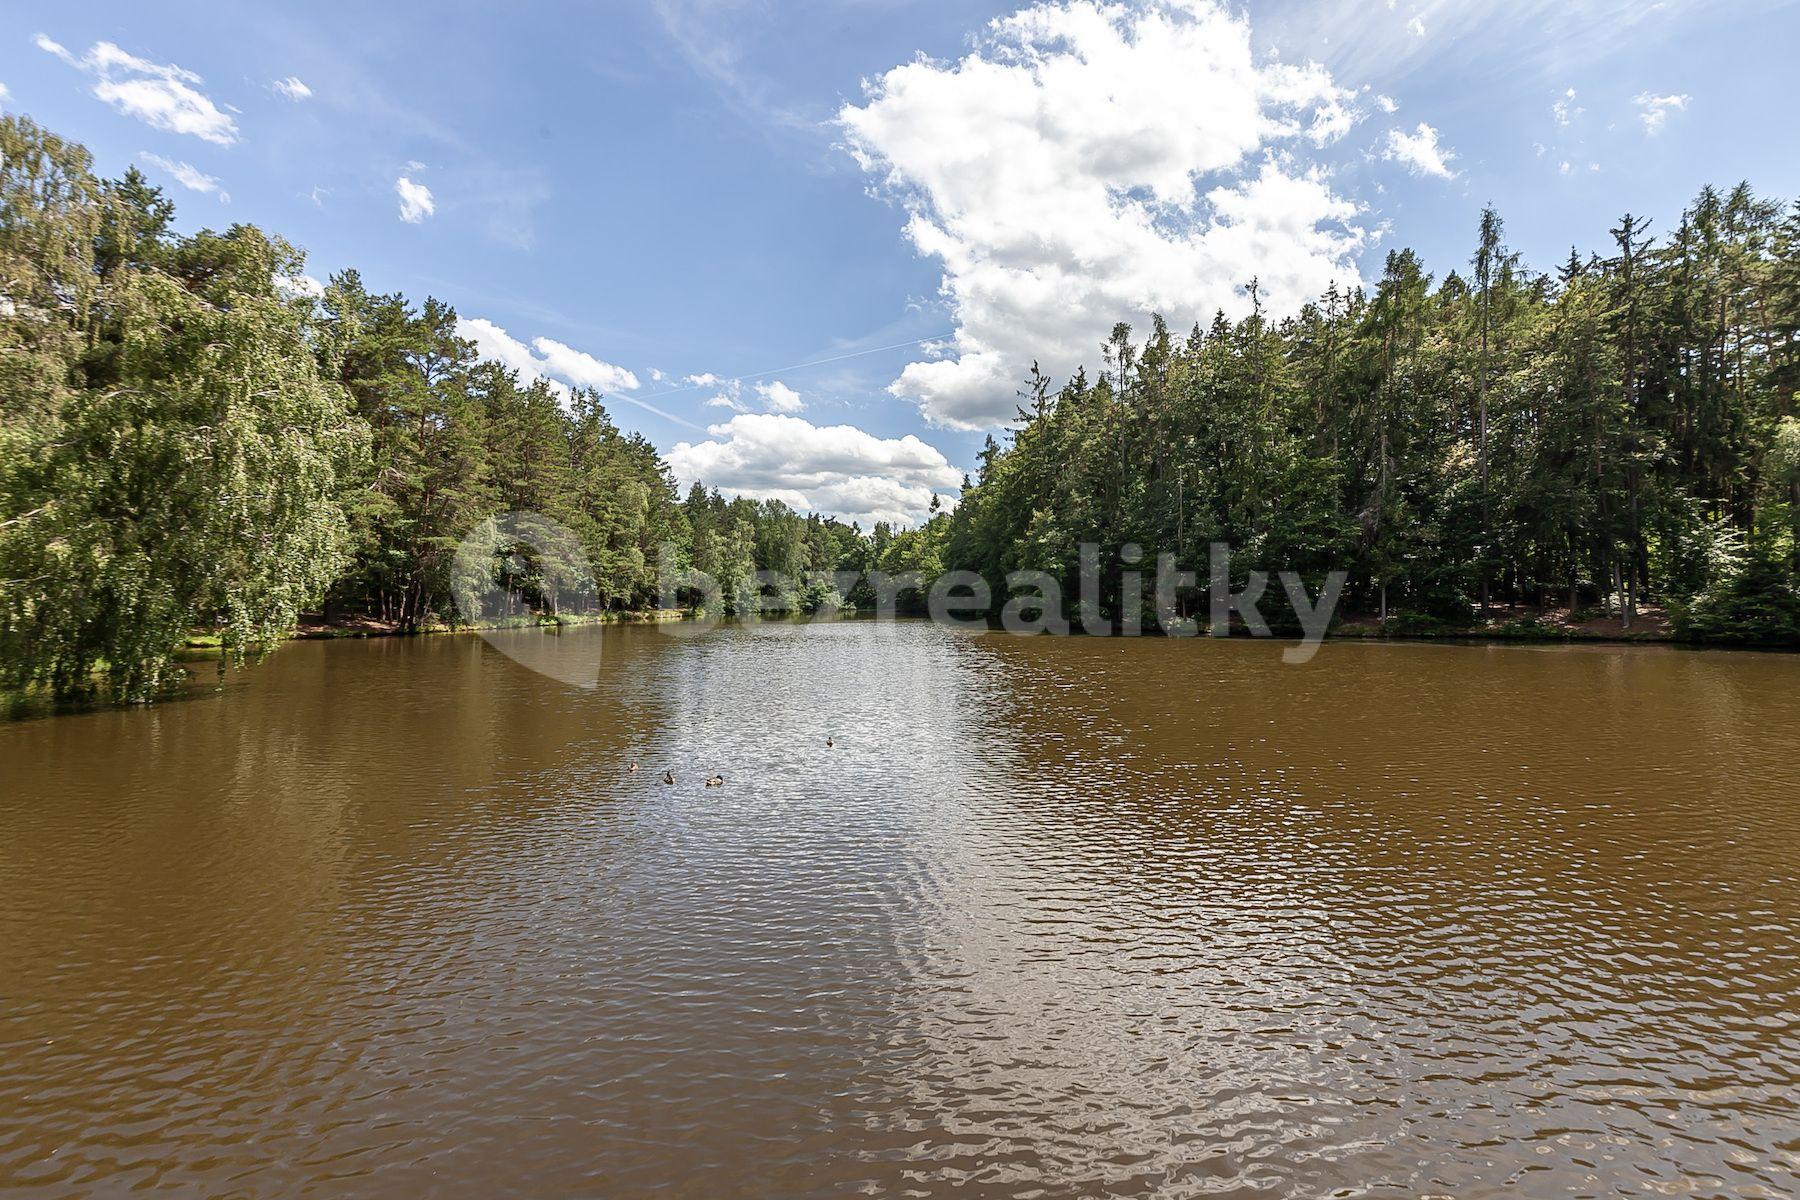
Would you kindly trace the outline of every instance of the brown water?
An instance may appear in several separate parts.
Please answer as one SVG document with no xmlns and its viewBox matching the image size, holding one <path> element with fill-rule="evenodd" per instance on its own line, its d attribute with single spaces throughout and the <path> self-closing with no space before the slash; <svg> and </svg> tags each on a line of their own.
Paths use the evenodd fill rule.
<svg viewBox="0 0 1800 1200">
<path fill-rule="evenodd" d="M 1792 1195 L 1800 1181 L 1800 657 L 1656 650 L 1330 644 L 1309 667 L 1287 667 L 1268 643 L 1017 639 L 908 624 L 731 629 L 688 640 L 647 628 L 504 636 L 521 656 L 607 653 L 597 689 L 546 680 L 475 637 L 292 645 L 219 691 L 151 709 L 56 717 L 0 727 L 0 1190 L 23 1195 L 470 1196 L 758 1195 L 1192 1196 Z"/>
</svg>

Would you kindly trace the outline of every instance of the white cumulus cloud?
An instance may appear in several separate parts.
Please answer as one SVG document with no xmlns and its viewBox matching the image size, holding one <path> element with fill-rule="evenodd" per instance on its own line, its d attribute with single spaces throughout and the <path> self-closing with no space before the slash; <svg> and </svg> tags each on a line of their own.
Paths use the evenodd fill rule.
<svg viewBox="0 0 1800 1200">
<path fill-rule="evenodd" d="M 458 316 L 456 330 L 457 336 L 473 342 L 480 357 L 500 363 L 528 379 L 542 378 L 541 366 L 529 347 L 507 333 L 505 329 L 486 319 Z"/>
<path fill-rule="evenodd" d="M 531 342 L 545 373 L 574 385 L 609 392 L 637 389 L 641 383 L 631 370 L 598 360 L 585 353 L 549 338 L 537 337 Z"/>
<path fill-rule="evenodd" d="M 841 108 L 838 121 L 850 151 L 907 209 L 906 235 L 918 251 L 942 264 L 941 294 L 958 326 L 938 357 L 908 365 L 889 390 L 916 402 L 931 422 L 960 429 L 990 428 L 1012 418 L 1017 387 L 1034 360 L 1059 377 L 1096 357 L 1096 349 L 1118 319 L 1142 323 L 1156 311 L 1181 324 L 1248 308 L 1240 286 L 1259 276 L 1265 303 L 1278 312 L 1290 312 L 1333 282 L 1359 283 L 1351 255 L 1363 242 L 1354 204 L 1336 194 L 1324 172 L 1297 164 L 1289 152 L 1333 140 L 1354 124 L 1353 97 L 1316 64 L 1286 64 L 1254 53 L 1248 21 L 1217 0 L 1151 0 L 1135 5 L 1065 0 L 1039 4 L 991 23 L 977 49 L 955 63 L 915 60 L 866 84 L 864 102 Z"/>
<path fill-rule="evenodd" d="M 737 378 L 722 378 L 711 372 L 687 375 L 684 382 L 693 387 L 717 389 L 714 395 L 704 401 L 706 406 L 728 410 L 737 413 L 747 413 L 754 410 L 746 398 L 746 391 L 753 393 L 767 412 L 789 414 L 804 411 L 805 405 L 800 394 L 779 379 L 751 384 L 747 389 L 744 380 Z"/>
<path fill-rule="evenodd" d="M 799 511 L 821 513 L 868 526 L 879 520 L 911 525 L 926 519 L 934 495 L 947 506 L 961 478 L 942 453 L 913 435 L 888 440 L 849 425 L 821 427 L 799 417 L 775 413 L 745 413 L 708 428 L 708 441 L 679 443 L 667 456 L 670 467 L 683 486 L 699 481 L 730 495 L 780 500 Z"/>
<path fill-rule="evenodd" d="M 755 385 L 755 390 L 762 399 L 768 411 L 776 413 L 795 413 L 803 410 L 805 406 L 799 394 L 780 380 Z"/>
<path fill-rule="evenodd" d="M 199 75 L 173 64 L 159 64 L 129 53 L 111 42 L 98 42 L 79 58 L 41 32 L 33 38 L 37 47 L 95 78 L 91 93 L 123 113 L 161 130 L 194 136 L 213 144 L 228 145 L 237 140 L 238 131 L 234 119 L 194 86 L 203 82 Z"/>
<path fill-rule="evenodd" d="M 270 85 L 278 94 L 289 100 L 297 102 L 310 98 L 313 94 L 312 90 L 302 81 L 297 76 L 289 76 L 275 81 Z"/>
<path fill-rule="evenodd" d="M 217 195 L 221 202 L 229 202 L 230 196 L 223 190 L 219 180 L 184 161 L 172 160 L 148 151 L 139 153 L 142 160 L 169 174 L 183 187 L 200 193 Z"/>
<path fill-rule="evenodd" d="M 435 201 L 431 189 L 403 174 L 395 182 L 394 186 L 399 202 L 399 215 L 402 222 L 418 224 L 435 213 Z"/>
<path fill-rule="evenodd" d="M 1634 103 L 1639 107 L 1639 115 L 1647 134 L 1653 136 L 1660 133 L 1673 113 L 1686 110 L 1691 100 L 1691 96 L 1683 94 L 1657 95 L 1645 93 L 1636 97 Z"/>
<path fill-rule="evenodd" d="M 479 357 L 499 363 L 516 372 L 527 382 L 543 380 L 560 395 L 566 397 L 571 386 L 592 388 L 615 393 L 637 389 L 641 383 L 630 370 L 607 363 L 552 339 L 538 337 L 529 346 L 489 319 L 458 316 L 457 335 L 474 343 Z"/>
<path fill-rule="evenodd" d="M 1438 130 L 1426 123 L 1420 123 L 1413 134 L 1394 129 L 1389 132 L 1384 158 L 1401 163 L 1415 174 L 1444 179 L 1454 178 L 1456 174 L 1450 165 L 1457 155 L 1448 147 L 1442 144 Z"/>
</svg>

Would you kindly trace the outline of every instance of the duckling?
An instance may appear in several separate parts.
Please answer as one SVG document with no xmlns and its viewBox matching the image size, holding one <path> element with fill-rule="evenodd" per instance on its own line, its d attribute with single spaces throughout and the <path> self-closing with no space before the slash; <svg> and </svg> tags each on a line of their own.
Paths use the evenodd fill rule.
<svg viewBox="0 0 1800 1200">
<path fill-rule="evenodd" d="M 709 788 L 722 787 L 725 783 L 725 778 L 719 775 L 714 775 L 705 780 L 705 786 Z"/>
<path fill-rule="evenodd" d="M 628 773 L 636 773 L 639 769 L 639 764 L 634 761 L 629 764 L 627 769 Z"/>
<path fill-rule="evenodd" d="M 827 748 L 832 748 L 836 745 L 834 739 L 829 735 L 826 740 Z"/>
<path fill-rule="evenodd" d="M 671 785 L 675 784 L 676 780 L 672 770 L 665 770 L 662 781 L 666 785 Z"/>
</svg>

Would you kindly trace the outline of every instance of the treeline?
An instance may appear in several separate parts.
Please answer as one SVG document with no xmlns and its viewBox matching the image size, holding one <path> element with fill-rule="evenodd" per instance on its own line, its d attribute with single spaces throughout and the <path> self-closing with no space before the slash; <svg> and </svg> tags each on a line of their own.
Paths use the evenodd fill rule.
<svg viewBox="0 0 1800 1200">
<path fill-rule="evenodd" d="M 914 530 L 862 529 L 697 487 L 682 497 L 652 444 L 615 426 L 597 393 L 559 390 L 476 358 L 447 305 L 370 292 L 353 270 L 333 277 L 320 296 L 299 292 L 300 253 L 251 226 L 177 235 L 170 202 L 134 170 L 118 181 L 95 178 L 85 149 L 10 115 L 0 128 L 0 687 L 145 699 L 164 687 L 192 631 L 213 630 L 229 660 L 286 637 L 305 612 L 408 629 L 455 620 L 456 550 L 496 512 L 536 512 L 574 535 L 586 577 L 583 612 L 636 612 L 661 604 L 659 552 L 721 580 L 725 612 L 869 605 L 871 573 L 918 573 L 925 586 L 951 568 L 988 576 L 998 612 L 1010 571 L 1049 571 L 1076 597 L 1082 545 L 1099 546 L 1102 610 L 1117 617 L 1121 573 L 1166 552 L 1203 571 L 1209 543 L 1231 544 L 1235 571 L 1351 572 L 1346 604 L 1408 628 L 1469 625 L 1482 611 L 1634 614 L 1648 603 L 1667 608 L 1687 635 L 1714 640 L 1800 641 L 1800 210 L 1710 189 L 1667 231 L 1626 216 L 1605 251 L 1535 274 L 1506 249 L 1499 217 L 1484 213 L 1469 266 L 1435 281 L 1411 252 L 1394 252 L 1373 291 L 1331 292 L 1290 320 L 1268 320 L 1252 283 L 1250 316 L 1175 335 L 1158 319 L 1141 345 L 1119 325 L 1097 371 L 1055 385 L 1034 371 L 1005 446 L 990 440 L 958 506 Z M 517 547 L 494 545 L 493 570 L 530 611 L 563 608 Z M 864 576 L 841 592 L 834 573 Z"/>
<path fill-rule="evenodd" d="M 1016 429 L 1003 447 L 990 441 L 957 510 L 904 537 L 913 557 L 998 578 L 1015 569 L 1047 570 L 1073 595 L 1081 543 L 1097 543 L 1107 575 L 1104 605 L 1115 610 L 1122 548 L 1173 552 L 1204 575 L 1208 543 L 1230 543 L 1236 570 L 1350 571 L 1345 605 L 1410 628 L 1471 626 L 1482 613 L 1636 616 L 1648 603 L 1666 607 L 1687 635 L 1715 640 L 1800 641 L 1800 210 L 1762 201 L 1743 186 L 1727 194 L 1706 190 L 1674 226 L 1659 233 L 1638 217 L 1623 217 L 1603 255 L 1575 253 L 1550 274 L 1530 272 L 1505 245 L 1499 216 L 1483 213 L 1468 268 L 1434 280 L 1411 251 L 1392 252 L 1372 292 L 1334 290 L 1290 320 L 1268 320 L 1251 285 L 1251 315 L 1176 335 L 1159 318 L 1141 345 L 1122 324 L 1113 332 L 1098 376 L 1079 374 L 1059 388 L 1037 375 L 1023 394 Z"/>
<path fill-rule="evenodd" d="M 863 569 L 874 544 L 859 531 L 769 502 L 729 501 L 697 487 L 683 500 L 653 445 L 616 427 L 595 392 L 565 394 L 478 358 L 445 304 L 370 292 L 353 270 L 334 277 L 318 297 L 296 292 L 302 257 L 289 245 L 247 225 L 183 236 L 172 231 L 173 205 L 133 169 L 121 180 L 96 179 L 86 150 L 18 117 L 0 119 L 0 690 L 43 686 L 66 698 L 104 689 L 123 700 L 152 697 L 172 678 L 178 650 L 196 629 L 215 632 L 226 658 L 238 659 L 290 634 L 303 613 L 384 621 L 404 630 L 457 619 L 451 579 L 458 544 L 494 512 L 540 513 L 576 535 L 591 581 L 587 611 L 637 611 L 656 605 L 658 548 L 738 582 L 724 600 L 734 610 L 748 603 L 751 571 L 770 566 L 796 579 L 789 601 L 802 608 L 839 600 L 815 581 L 835 569 Z M 530 609 L 540 600 L 529 577 L 508 579 Z"/>
</svg>

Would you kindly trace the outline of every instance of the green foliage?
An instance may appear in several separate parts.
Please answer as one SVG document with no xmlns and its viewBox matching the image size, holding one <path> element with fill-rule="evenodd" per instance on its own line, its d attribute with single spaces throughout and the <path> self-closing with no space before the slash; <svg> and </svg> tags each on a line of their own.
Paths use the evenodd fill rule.
<svg viewBox="0 0 1800 1200">
<path fill-rule="evenodd" d="M 0 688 L 149 699 L 171 680 L 177 650 L 196 632 L 236 663 L 290 631 L 302 612 L 384 620 L 403 630 L 460 619 L 456 597 L 506 583 L 499 622 L 579 621 L 658 606 L 660 553 L 719 578 L 728 616 L 874 605 L 870 572 L 919 577 L 901 608 L 922 612 L 930 584 L 949 568 L 987 575 L 999 613 L 1009 571 L 1049 571 L 1074 605 L 1083 545 L 1099 546 L 1102 614 L 1119 616 L 1124 564 L 1150 571 L 1163 551 L 1203 571 L 1211 542 L 1231 544 L 1234 572 L 1298 570 L 1314 593 L 1329 570 L 1349 571 L 1348 607 L 1389 614 L 1389 631 L 1462 629 L 1489 599 L 1610 612 L 1662 600 L 1689 638 L 1792 642 L 1800 625 L 1800 211 L 1709 188 L 1660 241 L 1633 217 L 1620 222 L 1611 258 L 1571 256 L 1553 276 L 1532 275 L 1505 246 L 1498 215 L 1482 213 L 1468 281 L 1453 273 L 1436 283 L 1411 251 L 1391 253 L 1373 291 L 1333 289 L 1288 321 L 1270 321 L 1253 279 L 1240 321 L 1220 315 L 1179 338 L 1158 317 L 1140 345 L 1122 324 L 1100 349 L 1098 374 L 1079 371 L 1059 388 L 1034 368 L 1004 445 L 990 438 L 958 507 L 914 529 L 861 528 L 696 486 L 682 498 L 654 446 L 617 428 L 596 392 L 566 393 L 477 359 L 448 305 L 368 291 L 354 270 L 334 277 L 318 300 L 283 293 L 303 263 L 292 247 L 249 226 L 175 235 L 172 204 L 138 172 L 96 180 L 86 151 L 19 117 L 0 117 Z M 1293 625 L 1273 585 L 1270 619 Z"/>
<path fill-rule="evenodd" d="M 1688 639 L 1724 643 L 1800 645 L 1800 587 L 1796 587 L 1794 572 L 1768 555 L 1755 555 L 1736 573 L 1715 581 L 1690 603 L 1675 607 L 1677 634 Z"/>
<path fill-rule="evenodd" d="M 1398 636 L 1431 637 L 1457 633 L 1463 629 L 1463 625 L 1426 612 L 1400 610 L 1391 614 L 1388 621 L 1383 627 L 1385 632 Z"/>
<path fill-rule="evenodd" d="M 457 594 L 502 598 L 490 621 L 572 620 L 655 607 L 661 547 L 727 581 L 727 611 L 816 611 L 845 605 L 832 572 L 870 568 L 874 544 L 854 527 L 696 488 L 683 504 L 654 445 L 617 427 L 594 392 L 563 393 L 477 358 L 448 305 L 368 292 L 354 270 L 335 276 L 319 300 L 283 294 L 276 282 L 299 275 L 302 258 L 288 246 L 247 226 L 175 236 L 172 205 L 134 169 L 115 182 L 94 179 L 86 152 L 19 118 L 0 119 L 0 689 L 40 686 L 65 699 L 107 688 L 116 699 L 150 699 L 173 678 L 176 652 L 197 632 L 235 663 L 291 632 L 301 613 L 323 606 L 325 618 L 377 618 L 405 631 L 460 619 Z M 758 585 L 758 570 L 782 572 L 782 587 Z"/>
<path fill-rule="evenodd" d="M 839 572 L 860 573 L 873 569 L 880 535 L 869 540 L 856 527 L 814 515 L 803 517 L 777 501 L 731 500 L 696 483 L 679 509 L 692 552 L 683 566 L 691 566 L 721 581 L 726 616 L 744 616 L 756 613 L 814 613 L 872 600 L 860 587 L 851 597 L 839 592 L 834 575 Z M 773 572 L 781 582 L 757 584 L 756 572 Z M 699 603 L 699 596 L 687 596 L 688 603 Z"/>
<path fill-rule="evenodd" d="M 1097 543 L 1104 565 L 1135 543 L 1147 571 L 1160 551 L 1203 570 L 1209 541 L 1231 543 L 1234 572 L 1348 570 L 1348 608 L 1446 628 L 1470 627 L 1489 602 L 1627 613 L 1646 601 L 1672 605 L 1740 585 L 1749 545 L 1792 584 L 1800 557 L 1800 221 L 1741 189 L 1703 192 L 1674 233 L 1658 242 L 1635 217 L 1620 222 L 1613 258 L 1571 257 L 1554 276 L 1532 275 L 1504 245 L 1500 218 L 1484 211 L 1473 239 L 1472 276 L 1433 281 L 1412 251 L 1392 252 L 1372 293 L 1334 289 L 1292 319 L 1273 325 L 1263 315 L 1254 281 L 1246 290 L 1249 314 L 1235 323 L 1221 315 L 1175 340 L 1159 318 L 1140 347 L 1121 326 L 1100 351 L 1106 370 L 1091 382 L 1082 372 L 1056 392 L 1034 372 L 1007 445 L 990 444 L 944 538 L 944 565 L 981 571 L 997 589 L 1006 570 L 1032 566 L 1060 576 L 1066 597 L 1075 595 L 1078 547 Z M 1114 614 L 1123 595 L 1116 565 L 1102 581 L 1102 609 Z"/>
<path fill-rule="evenodd" d="M 314 366 L 302 317 L 277 296 L 271 279 L 297 265 L 293 251 L 248 226 L 181 239 L 167 236 L 168 205 L 137 177 L 105 187 L 88 176 L 86 155 L 21 119 L 0 119 L 0 269 L 9 283 L 0 328 L 7 366 L 0 384 L 0 684 L 46 685 L 63 697 L 92 692 L 98 669 L 119 699 L 149 699 L 167 683 L 177 649 L 196 624 L 216 629 L 224 653 L 236 662 L 285 633 L 341 566 L 347 529 L 334 500 L 342 473 L 364 449 L 362 431 Z"/>
</svg>

